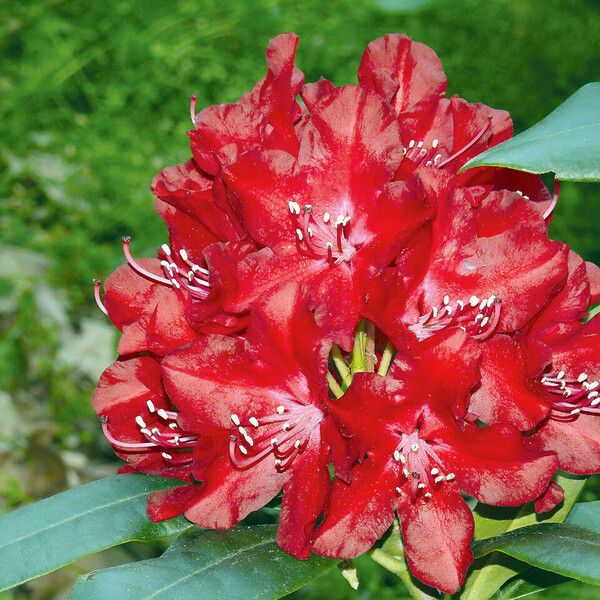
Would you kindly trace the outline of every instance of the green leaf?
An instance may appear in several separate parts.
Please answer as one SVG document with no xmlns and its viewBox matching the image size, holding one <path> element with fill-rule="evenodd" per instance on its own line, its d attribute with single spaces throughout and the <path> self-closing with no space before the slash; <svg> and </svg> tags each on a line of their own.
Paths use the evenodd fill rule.
<svg viewBox="0 0 600 600">
<path fill-rule="evenodd" d="M 315 556 L 306 561 L 296 559 L 279 549 L 274 540 L 276 531 L 276 525 L 260 525 L 251 527 L 240 527 L 226 531 L 194 530 L 181 535 L 162 557 L 89 573 L 78 578 L 69 600 L 101 600 L 116 598 L 120 600 L 196 600 L 207 599 L 248 600 L 277 599 L 296 590 L 335 566 L 338 561 Z"/>
<path fill-rule="evenodd" d="M 184 530 L 192 526 L 187 520 L 180 518 L 155 524 L 150 521 L 146 514 L 147 497 L 150 492 L 175 487 L 177 480 L 138 475 L 122 475 L 109 477 L 64 492 L 44 500 L 23 507 L 0 518 L 0 590 L 5 590 L 57 569 L 87 555 L 130 541 L 152 541 Z"/>
<path fill-rule="evenodd" d="M 591 502 L 576 503 L 565 522 L 574 525 L 579 526 L 594 532 L 600 533 L 600 501 L 595 501 Z"/>
<path fill-rule="evenodd" d="M 559 575 L 531 567 L 509 582 L 494 598 L 496 600 L 517 600 L 570 581 L 572 580 Z"/>
<path fill-rule="evenodd" d="M 544 522 L 561 522 L 565 520 L 585 484 L 586 479 L 563 473 L 559 473 L 554 480 L 565 490 L 565 499 L 558 509 L 545 515 L 537 515 L 530 504 L 520 509 L 496 507 L 478 504 L 474 510 L 475 526 L 475 540 L 486 539 L 510 531 Z M 460 596 L 461 600 L 488 600 L 506 582 L 523 570 L 524 566 L 513 558 L 500 555 L 493 555 L 475 562 Z"/>
<path fill-rule="evenodd" d="M 597 533 L 574 525 L 562 523 L 546 523 L 512 531 L 497 537 L 476 541 L 473 545 L 474 556 L 482 556 L 491 552 L 499 551 L 536 567 L 591 584 L 600 585 L 600 540 Z"/>
<path fill-rule="evenodd" d="M 549 115 L 531 128 L 474 158 L 464 166 L 463 170 L 479 166 L 501 166 L 538 174 L 554 172 L 558 180 L 565 181 L 600 181 L 600 81 L 582 87 Z"/>
</svg>

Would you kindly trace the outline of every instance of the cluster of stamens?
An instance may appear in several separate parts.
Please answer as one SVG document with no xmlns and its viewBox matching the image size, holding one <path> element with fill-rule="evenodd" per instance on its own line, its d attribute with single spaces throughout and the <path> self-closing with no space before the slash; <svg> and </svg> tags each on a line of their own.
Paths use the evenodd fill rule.
<svg viewBox="0 0 600 600">
<path fill-rule="evenodd" d="M 135 417 L 135 422 L 144 441 L 134 442 L 128 442 L 116 439 L 110 432 L 108 417 L 101 417 L 104 434 L 113 447 L 120 451 L 131 453 L 161 452 L 162 457 L 166 463 L 176 466 L 186 465 L 192 463 L 192 455 L 191 451 L 197 443 L 198 437 L 182 431 L 177 422 L 177 413 L 163 408 L 157 408 L 152 399 L 146 400 L 147 412 L 145 416 L 140 414 Z"/>
<path fill-rule="evenodd" d="M 289 201 L 288 204 L 294 228 L 294 232 L 299 248 L 305 253 L 314 257 L 326 257 L 331 263 L 349 260 L 354 253 L 355 249 L 348 241 L 349 234 L 348 227 L 351 219 L 350 215 L 339 214 L 334 221 L 329 212 L 325 212 L 320 219 L 313 214 L 312 205 L 307 204 L 302 207 L 296 201 Z"/>
<path fill-rule="evenodd" d="M 451 327 L 458 327 L 479 341 L 486 339 L 492 335 L 498 324 L 500 318 L 501 306 L 501 300 L 494 295 L 481 299 L 473 294 L 467 302 L 459 300 L 451 302 L 449 296 L 445 295 L 441 304 L 425 314 L 415 323 L 409 326 L 410 330 L 414 332 L 419 340 L 425 339 L 439 331 Z"/>
<path fill-rule="evenodd" d="M 549 394 L 548 398 L 551 405 L 551 418 L 560 421 L 573 421 L 581 414 L 600 414 L 600 382 L 596 380 L 590 381 L 587 374 L 583 372 L 576 378 L 567 378 L 565 371 L 561 370 L 556 374 L 542 377 L 541 382 Z"/>
<path fill-rule="evenodd" d="M 164 276 L 153 273 L 141 266 L 131 255 L 130 246 L 131 238 L 125 235 L 122 239 L 123 249 L 127 262 L 139 275 L 156 283 L 172 287 L 178 290 L 184 289 L 196 298 L 205 299 L 210 292 L 209 271 L 191 260 L 186 250 L 182 248 L 178 253 L 182 264 L 178 265 L 173 259 L 173 252 L 167 244 L 162 244 L 161 249 L 166 258 L 160 261 Z M 100 295 L 101 282 L 94 278 L 94 294 L 97 305 L 104 314 L 108 314 Z"/>
<path fill-rule="evenodd" d="M 457 158 L 464 153 L 476 143 L 484 134 L 490 126 L 491 120 L 488 120 L 485 126 L 474 136 L 472 140 L 459 150 L 453 154 L 442 160 L 442 154 L 437 151 L 439 143 L 439 139 L 433 139 L 429 149 L 423 140 L 417 141 L 410 139 L 408 146 L 403 149 L 404 157 L 409 160 L 417 166 L 421 166 L 442 168 Z"/>
<path fill-rule="evenodd" d="M 426 500 L 431 498 L 433 493 L 444 483 L 455 479 L 455 474 L 451 472 L 446 474 L 441 460 L 428 443 L 419 438 L 418 430 L 409 435 L 403 434 L 400 442 L 393 454 L 393 459 L 401 465 L 404 482 L 409 484 L 413 500 L 422 495 Z M 403 493 L 403 488 L 399 486 L 395 488 L 398 495 Z"/>
<path fill-rule="evenodd" d="M 293 410 L 281 405 L 276 408 L 275 413 L 259 419 L 253 415 L 243 419 L 235 413 L 231 414 L 231 420 L 237 431 L 230 436 L 230 457 L 234 465 L 241 469 L 249 468 L 269 456 L 273 457 L 275 467 L 278 472 L 284 472 L 291 466 L 297 455 L 303 452 L 314 428 L 318 426 L 323 416 L 320 410 L 312 406 L 296 405 Z"/>
</svg>

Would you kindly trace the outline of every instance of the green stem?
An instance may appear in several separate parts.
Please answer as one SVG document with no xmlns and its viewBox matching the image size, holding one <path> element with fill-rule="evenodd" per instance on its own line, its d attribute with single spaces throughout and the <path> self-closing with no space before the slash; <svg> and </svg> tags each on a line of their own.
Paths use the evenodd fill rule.
<svg viewBox="0 0 600 600">
<path fill-rule="evenodd" d="M 366 321 L 362 320 L 357 327 L 354 339 L 354 343 L 352 351 L 351 363 L 350 364 L 352 373 L 363 372 L 367 371 L 365 360 L 366 336 Z"/>
<path fill-rule="evenodd" d="M 340 398 L 344 393 L 344 391 L 335 378 L 328 370 L 327 375 L 327 380 L 330 389 L 336 398 Z"/>
<path fill-rule="evenodd" d="M 342 389 L 345 391 L 349 386 L 352 380 L 352 375 L 350 370 L 344 358 L 340 348 L 336 344 L 332 345 L 331 354 L 335 365 L 341 377 L 342 381 Z"/>
<path fill-rule="evenodd" d="M 375 325 L 371 322 L 367 320 L 365 330 L 365 343 L 364 360 L 367 373 L 368 372 L 375 372 L 375 367 L 376 356 L 375 353 Z"/>
<path fill-rule="evenodd" d="M 384 350 L 380 364 L 377 373 L 382 376 L 386 376 L 388 372 L 390 366 L 394 355 L 394 348 L 391 342 L 388 341 Z"/>
</svg>

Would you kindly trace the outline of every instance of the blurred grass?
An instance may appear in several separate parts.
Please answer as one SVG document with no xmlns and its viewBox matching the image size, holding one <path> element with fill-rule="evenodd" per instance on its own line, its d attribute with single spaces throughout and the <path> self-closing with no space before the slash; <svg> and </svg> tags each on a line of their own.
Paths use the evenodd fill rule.
<svg viewBox="0 0 600 600">
<path fill-rule="evenodd" d="M 310 81 L 324 75 L 338 84 L 355 81 L 358 62 L 366 42 L 387 32 L 404 32 L 432 46 L 442 58 L 449 80 L 449 92 L 511 111 L 518 132 L 542 118 L 583 84 L 598 78 L 600 59 L 600 3 L 596 0 L 451 0 L 306 0 L 300 4 L 289 0 L 144 0 L 93 2 L 78 0 L 0 0 L 0 289 L 0 406 L 5 417 L 0 426 L 0 468 L 7 473 L 0 483 L 0 510 L 95 475 L 87 470 L 86 461 L 109 463 L 112 455 L 100 437 L 88 402 L 95 377 L 112 356 L 114 338 L 95 308 L 91 293 L 91 277 L 104 277 L 121 262 L 120 235 L 130 234 L 137 255 L 150 254 L 165 237 L 164 228 L 153 212 L 149 184 L 158 169 L 187 159 L 188 97 L 196 90 L 200 106 L 234 100 L 264 74 L 264 47 L 278 32 L 295 30 L 302 37 L 297 61 Z M 564 185 L 551 235 L 568 243 L 588 260 L 600 261 L 599 184 Z M 364 558 L 358 562 L 362 585 L 355 593 L 334 572 L 297 595 L 303 598 L 404 598 L 394 578 Z M 574 583 L 543 598 L 599 598 L 597 591 Z"/>
</svg>

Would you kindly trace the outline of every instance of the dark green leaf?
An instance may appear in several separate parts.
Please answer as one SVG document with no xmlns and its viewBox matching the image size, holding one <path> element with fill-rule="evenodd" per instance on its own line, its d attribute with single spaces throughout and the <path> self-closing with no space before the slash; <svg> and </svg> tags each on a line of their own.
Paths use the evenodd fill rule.
<svg viewBox="0 0 600 600">
<path fill-rule="evenodd" d="M 150 522 L 146 514 L 146 500 L 150 492 L 174 487 L 178 481 L 141 475 L 123 475 L 110 477 L 84 485 L 19 509 L 0 518 L 0 590 L 4 590 L 59 568 L 89 554 L 130 541 L 152 541 L 184 530 L 192 526 L 186 519 L 179 518 L 157 524 Z"/>
<path fill-rule="evenodd" d="M 475 556 L 479 557 L 494 551 L 498 551 L 545 570 L 593 584 L 600 585 L 600 539 L 597 533 L 571 524 L 547 523 L 515 530 L 499 536 L 474 542 L 473 549 Z"/>
<path fill-rule="evenodd" d="M 539 174 L 554 171 L 557 179 L 565 181 L 600 181 L 600 82 L 586 84 L 543 120 L 524 132 L 505 142 L 479 155 L 467 163 L 463 169 L 479 166 L 501 166 Z"/>
<path fill-rule="evenodd" d="M 515 600 L 526 597 L 547 589 L 570 581 L 571 580 L 560 575 L 538 569 L 530 568 L 510 581 L 498 594 L 494 596 L 494 600 Z"/>
<path fill-rule="evenodd" d="M 193 530 L 184 534 L 159 558 L 108 569 L 92 572 L 79 578 L 69 600 L 101 600 L 116 598 L 123 600 L 247 600 L 277 599 L 296 590 L 336 565 L 337 561 L 315 556 L 306 561 L 296 559 L 279 549 L 274 540 L 276 531 L 276 525 L 262 525 L 250 527 L 241 527 L 226 531 Z"/>
<path fill-rule="evenodd" d="M 595 501 L 593 502 L 584 502 L 575 504 L 571 512 L 566 520 L 567 523 L 585 528 L 600 534 L 600 501 Z"/>
</svg>

